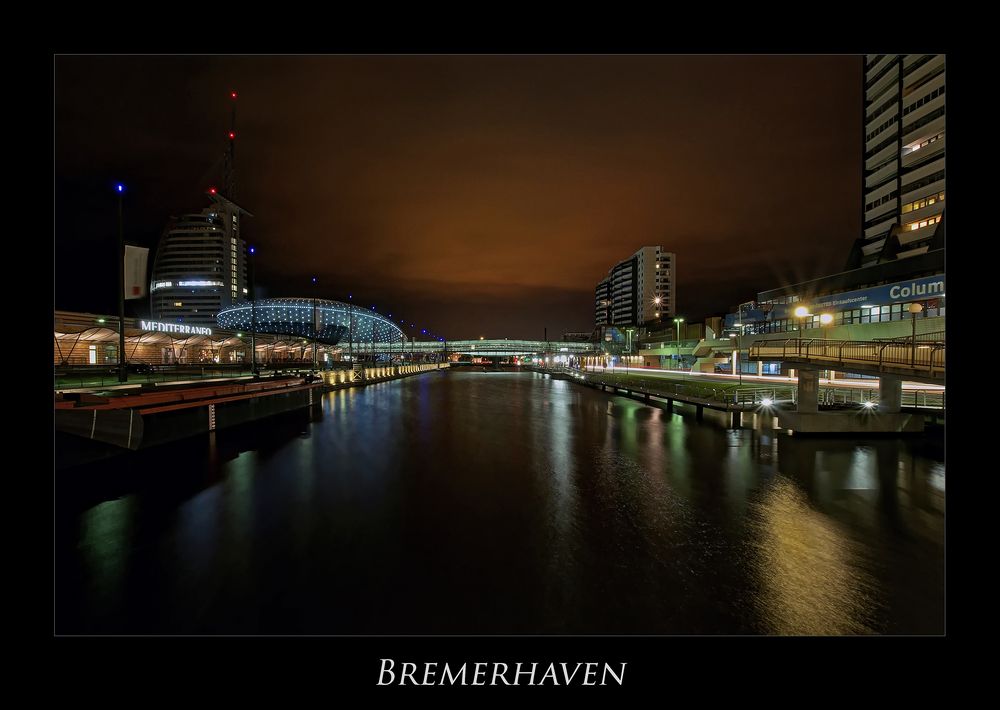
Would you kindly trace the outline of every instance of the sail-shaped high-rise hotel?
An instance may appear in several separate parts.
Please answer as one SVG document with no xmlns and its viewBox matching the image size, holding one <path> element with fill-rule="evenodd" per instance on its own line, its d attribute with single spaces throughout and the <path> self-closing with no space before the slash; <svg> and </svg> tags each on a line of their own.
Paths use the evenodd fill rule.
<svg viewBox="0 0 1000 710">
<path fill-rule="evenodd" d="M 242 217 L 250 213 L 213 190 L 209 194 L 213 204 L 197 214 L 186 214 L 172 219 L 160 242 L 153 265 L 150 292 L 152 318 L 159 321 L 209 325 L 214 326 L 218 312 L 248 298 L 247 275 L 247 248 L 240 231 Z"/>
<path fill-rule="evenodd" d="M 172 218 L 159 243 L 153 266 L 150 287 L 150 309 L 152 318 L 164 322 L 215 325 L 217 313 L 248 298 L 247 265 L 247 247 L 241 233 L 241 219 L 251 214 L 235 203 L 235 110 L 236 92 L 231 92 L 232 120 L 225 157 L 224 184 L 225 196 L 213 187 L 207 192 L 212 204 L 201 212 Z"/>
</svg>

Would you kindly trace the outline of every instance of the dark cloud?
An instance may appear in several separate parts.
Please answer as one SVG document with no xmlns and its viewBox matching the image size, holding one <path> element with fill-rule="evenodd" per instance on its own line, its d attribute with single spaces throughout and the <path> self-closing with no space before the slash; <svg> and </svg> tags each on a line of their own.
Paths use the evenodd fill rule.
<svg viewBox="0 0 1000 710">
<path fill-rule="evenodd" d="M 56 306 L 73 309 L 113 311 L 115 202 L 106 188 L 117 178 L 130 183 L 126 206 L 129 240 L 154 246 L 168 216 L 203 207 L 202 192 L 220 179 L 230 88 L 238 89 L 238 200 L 254 213 L 245 234 L 261 248 L 257 274 L 273 295 L 307 293 L 309 275 L 319 274 L 324 294 L 340 298 L 348 292 L 454 338 L 478 336 L 489 323 L 505 338 L 592 328 L 592 288 L 612 264 L 645 244 L 662 244 L 677 253 L 679 310 L 694 317 L 722 310 L 766 288 L 840 269 L 860 228 L 861 61 L 860 57 L 682 56 L 57 57 L 55 82 Z"/>
</svg>

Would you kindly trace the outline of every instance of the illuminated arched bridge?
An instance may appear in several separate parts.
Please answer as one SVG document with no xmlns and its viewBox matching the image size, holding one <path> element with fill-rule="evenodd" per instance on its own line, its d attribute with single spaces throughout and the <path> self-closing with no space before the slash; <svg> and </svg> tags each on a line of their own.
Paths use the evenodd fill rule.
<svg viewBox="0 0 1000 710">
<path fill-rule="evenodd" d="M 291 298 L 257 299 L 253 304 L 246 302 L 219 312 L 217 320 L 221 328 L 250 332 L 255 322 L 255 332 L 304 338 L 329 345 L 352 346 L 356 349 L 400 347 L 406 339 L 402 330 L 389 319 L 375 312 L 349 304 L 325 299 Z"/>
<path fill-rule="evenodd" d="M 488 357 L 507 357 L 546 354 L 581 354 L 595 352 L 597 345 L 587 342 L 572 342 L 496 339 L 486 340 L 412 340 L 390 319 L 372 310 L 333 300 L 301 298 L 258 299 L 254 304 L 244 302 L 220 312 L 216 318 L 221 328 L 245 332 L 254 330 L 258 333 L 285 335 L 352 350 L 357 353 L 375 352 L 390 355 L 394 352 L 424 355 L 444 353 Z"/>
<path fill-rule="evenodd" d="M 595 352 L 597 345 L 587 342 L 538 341 L 528 340 L 481 340 L 477 339 L 437 342 L 417 341 L 411 345 L 416 352 L 440 352 L 445 349 L 448 353 L 487 357 L 503 357 L 532 355 L 550 353 L 581 354 Z"/>
</svg>

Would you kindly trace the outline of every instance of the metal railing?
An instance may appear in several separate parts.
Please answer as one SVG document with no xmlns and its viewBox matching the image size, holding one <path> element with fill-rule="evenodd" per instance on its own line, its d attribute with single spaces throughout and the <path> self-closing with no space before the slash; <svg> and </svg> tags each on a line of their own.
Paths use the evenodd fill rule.
<svg viewBox="0 0 1000 710">
<path fill-rule="evenodd" d="M 732 405 L 743 408 L 763 405 L 766 399 L 770 404 L 797 403 L 797 387 L 793 385 L 755 386 L 703 383 L 680 383 L 656 380 L 635 375 L 611 374 L 598 371 L 549 366 L 533 368 L 544 372 L 566 374 L 593 384 L 610 386 L 656 397 L 667 397 L 694 398 L 724 405 Z M 819 389 L 818 404 L 826 407 L 863 406 L 867 401 L 877 405 L 880 400 L 878 388 L 844 387 L 821 385 Z M 902 407 L 945 410 L 945 391 L 941 389 L 921 389 L 917 390 L 903 390 L 900 403 Z"/>
<path fill-rule="evenodd" d="M 117 368 L 106 366 L 57 366 L 54 371 L 54 390 L 66 390 L 82 388 L 130 386 L 159 383 L 166 384 L 180 382 L 225 379 L 251 378 L 253 374 L 248 363 L 229 366 L 216 364 L 208 365 L 150 365 L 139 363 L 130 365 L 127 382 L 123 383 L 118 380 Z M 264 379 L 292 373 L 300 374 L 312 370 L 312 361 L 274 361 L 267 363 L 258 363 L 259 376 Z"/>
<path fill-rule="evenodd" d="M 80 367 L 56 367 L 54 373 L 54 389 L 59 390 L 66 389 L 175 382 L 179 381 L 250 377 L 252 374 L 248 366 L 242 368 L 222 367 L 216 366 L 157 367 L 139 366 L 138 370 L 130 368 L 127 382 L 123 383 L 119 381 L 117 370 L 104 366 L 97 366 L 92 368 Z"/>
<path fill-rule="evenodd" d="M 880 400 L 879 390 L 875 388 L 853 388 L 821 387 L 819 391 L 818 402 L 822 406 L 864 405 L 866 403 L 878 404 Z M 919 390 L 902 390 L 900 405 L 905 408 L 946 410 L 946 396 L 944 390 Z"/>
<path fill-rule="evenodd" d="M 943 376 L 945 371 L 945 343 L 937 341 L 919 342 L 915 345 L 913 340 L 861 341 L 808 338 L 810 339 L 788 339 L 781 341 L 759 341 L 752 344 L 749 353 L 751 358 L 774 357 L 782 359 L 797 358 L 816 361 L 831 365 L 854 366 L 868 365 L 880 369 L 889 365 L 927 372 L 930 376 Z"/>
<path fill-rule="evenodd" d="M 751 387 L 735 384 L 699 382 L 681 383 L 639 376 L 616 373 L 612 374 L 591 370 L 578 370 L 571 368 L 552 366 L 538 369 L 545 372 L 567 374 L 590 383 L 626 389 L 634 393 L 647 394 L 654 397 L 700 400 L 723 406 L 745 407 L 762 405 L 766 399 L 773 404 L 785 402 L 796 403 L 796 387 L 792 385 L 782 386 Z"/>
<path fill-rule="evenodd" d="M 933 332 L 916 334 L 916 341 L 920 343 L 945 343 L 946 335 L 945 331 L 937 331 Z M 872 342 L 893 342 L 904 343 L 913 342 L 914 338 L 912 336 L 901 336 L 889 338 L 874 338 Z"/>
</svg>

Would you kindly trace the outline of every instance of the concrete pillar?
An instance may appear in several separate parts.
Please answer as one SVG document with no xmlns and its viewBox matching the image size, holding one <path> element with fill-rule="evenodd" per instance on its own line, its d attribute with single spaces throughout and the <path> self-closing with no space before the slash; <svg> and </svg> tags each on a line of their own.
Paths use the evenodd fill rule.
<svg viewBox="0 0 1000 710">
<path fill-rule="evenodd" d="M 757 364 L 757 375 L 762 377 L 763 373 L 763 361 L 758 359 Z"/>
<path fill-rule="evenodd" d="M 801 413 L 814 413 L 818 412 L 818 370 L 802 369 L 799 373 L 797 391 L 797 411 Z"/>
<path fill-rule="evenodd" d="M 836 378 L 835 379 L 836 373 L 837 372 L 833 370 L 829 370 L 828 373 L 828 378 L 830 382 L 833 382 Z"/>
<path fill-rule="evenodd" d="M 902 381 L 900 377 L 895 375 L 882 375 L 880 378 L 879 389 L 880 403 L 878 409 L 879 413 L 899 413 L 901 405 L 902 386 Z"/>
<path fill-rule="evenodd" d="M 742 423 L 742 411 L 733 411 L 731 414 L 731 428 L 739 428 Z"/>
<path fill-rule="evenodd" d="M 674 400 L 668 398 L 667 403 L 667 411 L 672 414 L 673 410 Z"/>
</svg>

